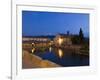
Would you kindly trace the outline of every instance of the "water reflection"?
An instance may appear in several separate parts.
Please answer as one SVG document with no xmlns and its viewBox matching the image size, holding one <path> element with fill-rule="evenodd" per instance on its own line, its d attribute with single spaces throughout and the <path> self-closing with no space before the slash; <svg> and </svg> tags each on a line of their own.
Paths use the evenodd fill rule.
<svg viewBox="0 0 100 80">
<path fill-rule="evenodd" d="M 63 51 L 60 49 L 58 49 L 58 54 L 61 59 L 63 55 Z"/>
<path fill-rule="evenodd" d="M 36 48 L 32 48 L 31 52 L 34 53 L 35 49 Z"/>
<path fill-rule="evenodd" d="M 49 47 L 49 52 L 53 51 L 52 50 L 52 47 Z"/>
<path fill-rule="evenodd" d="M 32 54 L 33 52 L 35 56 L 36 55 L 42 58 L 43 59 L 49 60 L 62 66 L 76 66 L 89 65 L 89 57 L 88 56 L 84 56 L 76 53 L 71 53 L 71 52 L 66 50 L 66 49 L 57 48 L 51 47 L 46 48 L 42 47 L 44 48 L 32 48 L 31 50 Z"/>
</svg>

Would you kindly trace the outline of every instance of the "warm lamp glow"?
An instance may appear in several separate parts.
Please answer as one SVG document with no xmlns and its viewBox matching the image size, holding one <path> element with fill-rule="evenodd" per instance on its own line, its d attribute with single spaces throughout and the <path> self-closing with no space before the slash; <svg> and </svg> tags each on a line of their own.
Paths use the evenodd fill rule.
<svg viewBox="0 0 100 80">
<path fill-rule="evenodd" d="M 32 50 L 32 53 L 34 53 L 35 49 L 34 47 Z"/>
<path fill-rule="evenodd" d="M 49 46 L 49 52 L 53 51 L 52 50 L 51 46 L 50 48 Z"/>
<path fill-rule="evenodd" d="M 60 59 L 63 55 L 63 51 L 60 49 L 58 49 L 58 52 Z"/>
<path fill-rule="evenodd" d="M 63 41 L 63 39 L 59 38 L 58 43 L 59 41 L 59 45 L 61 45 Z"/>
</svg>

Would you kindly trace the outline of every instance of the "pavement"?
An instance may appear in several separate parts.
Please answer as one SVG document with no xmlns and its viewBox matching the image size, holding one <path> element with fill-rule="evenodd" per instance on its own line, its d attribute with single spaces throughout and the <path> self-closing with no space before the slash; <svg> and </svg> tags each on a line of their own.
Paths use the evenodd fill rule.
<svg viewBox="0 0 100 80">
<path fill-rule="evenodd" d="M 55 67 L 59 67 L 61 66 L 57 64 L 48 60 L 44 60 L 41 58 L 33 54 L 32 54 L 27 51 L 23 50 L 22 55 L 22 68 L 24 69 L 37 68 L 48 68 Z"/>
</svg>

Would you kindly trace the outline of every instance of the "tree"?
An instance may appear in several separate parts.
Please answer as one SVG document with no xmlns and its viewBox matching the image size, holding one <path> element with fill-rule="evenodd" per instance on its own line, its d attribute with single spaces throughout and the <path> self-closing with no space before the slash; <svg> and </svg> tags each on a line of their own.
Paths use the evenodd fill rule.
<svg viewBox="0 0 100 80">
<path fill-rule="evenodd" d="M 80 28 L 79 34 L 79 38 L 81 45 L 84 41 L 84 35 L 82 29 L 83 28 Z"/>
<path fill-rule="evenodd" d="M 78 35 L 74 35 L 71 39 L 72 40 L 72 44 L 80 44 L 79 37 Z"/>
</svg>

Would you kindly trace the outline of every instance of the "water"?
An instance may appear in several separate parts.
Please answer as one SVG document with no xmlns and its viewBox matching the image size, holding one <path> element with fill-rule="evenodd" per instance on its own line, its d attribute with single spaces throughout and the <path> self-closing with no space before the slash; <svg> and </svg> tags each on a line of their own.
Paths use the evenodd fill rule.
<svg viewBox="0 0 100 80">
<path fill-rule="evenodd" d="M 51 61 L 60 65 L 64 67 L 71 66 L 88 66 L 89 64 L 89 56 L 86 56 L 75 53 L 73 53 L 70 51 L 65 50 L 58 48 L 60 49 L 56 48 L 49 47 L 49 49 L 40 51 L 37 51 L 32 54 L 34 54 L 42 58 L 42 59 Z"/>
</svg>

